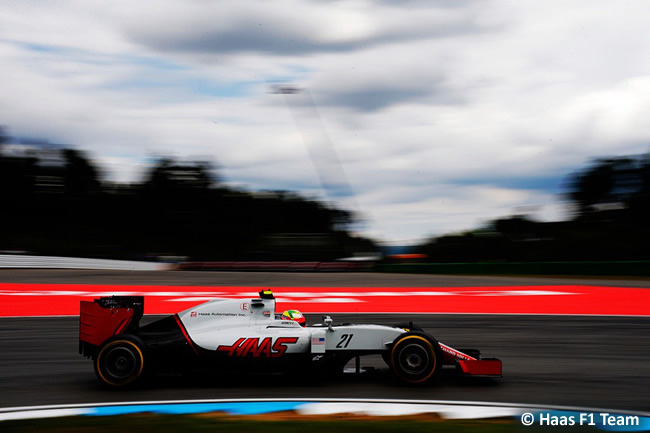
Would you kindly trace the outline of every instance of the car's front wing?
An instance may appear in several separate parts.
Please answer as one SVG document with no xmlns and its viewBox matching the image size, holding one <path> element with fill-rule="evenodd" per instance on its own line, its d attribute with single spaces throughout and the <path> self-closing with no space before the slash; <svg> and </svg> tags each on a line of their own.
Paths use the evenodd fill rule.
<svg viewBox="0 0 650 433">
<path fill-rule="evenodd" d="M 439 342 L 439 345 L 443 352 L 445 364 L 455 365 L 462 374 L 474 376 L 502 377 L 502 361 L 496 358 L 480 358 L 480 356 L 472 356 Z"/>
</svg>

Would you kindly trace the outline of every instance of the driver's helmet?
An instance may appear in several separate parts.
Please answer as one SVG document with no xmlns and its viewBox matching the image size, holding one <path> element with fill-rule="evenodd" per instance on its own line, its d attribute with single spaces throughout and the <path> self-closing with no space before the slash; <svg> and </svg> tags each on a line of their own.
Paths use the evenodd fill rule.
<svg viewBox="0 0 650 433">
<path fill-rule="evenodd" d="M 291 320 L 295 321 L 301 325 L 302 327 L 306 327 L 306 322 L 305 318 L 301 312 L 297 310 L 287 310 L 282 313 L 281 318 L 281 319 L 286 320 Z"/>
</svg>

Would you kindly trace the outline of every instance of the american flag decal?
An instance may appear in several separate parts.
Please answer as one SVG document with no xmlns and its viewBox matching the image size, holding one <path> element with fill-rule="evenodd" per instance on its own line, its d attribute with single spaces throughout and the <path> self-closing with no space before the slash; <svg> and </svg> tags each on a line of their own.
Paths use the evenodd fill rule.
<svg viewBox="0 0 650 433">
<path fill-rule="evenodd" d="M 312 340 L 312 345 L 321 345 L 325 344 L 325 338 L 323 337 L 313 337 Z"/>
</svg>

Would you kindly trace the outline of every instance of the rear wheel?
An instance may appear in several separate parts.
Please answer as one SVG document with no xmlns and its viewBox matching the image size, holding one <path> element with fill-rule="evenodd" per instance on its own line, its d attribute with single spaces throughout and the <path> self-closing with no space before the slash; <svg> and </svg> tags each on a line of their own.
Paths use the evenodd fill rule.
<svg viewBox="0 0 650 433">
<path fill-rule="evenodd" d="M 142 344 L 137 338 L 122 335 L 112 340 L 108 340 L 100 349 L 94 361 L 95 372 L 99 380 L 105 384 L 110 386 L 117 387 L 133 384 L 139 381 L 143 376 L 146 365 L 144 348 Z"/>
<path fill-rule="evenodd" d="M 438 344 L 434 339 L 423 333 L 417 332 L 408 332 L 399 337 L 393 345 L 390 355 L 390 366 L 394 373 L 402 380 L 408 383 L 417 384 L 422 384 L 430 381 L 436 377 L 442 365 L 442 354 Z"/>
</svg>

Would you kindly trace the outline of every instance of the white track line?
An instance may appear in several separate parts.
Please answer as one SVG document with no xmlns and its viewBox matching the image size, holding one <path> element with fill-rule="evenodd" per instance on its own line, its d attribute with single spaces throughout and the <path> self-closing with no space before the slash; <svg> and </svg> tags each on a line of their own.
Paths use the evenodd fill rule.
<svg viewBox="0 0 650 433">
<path fill-rule="evenodd" d="M 324 311 L 320 312 L 304 312 L 305 315 L 318 315 L 322 314 L 335 315 L 410 315 L 418 316 L 431 315 L 440 315 L 444 316 L 457 315 L 480 316 L 518 316 L 561 317 L 591 317 L 634 318 L 650 318 L 650 314 L 646 315 L 612 314 L 580 314 L 558 313 L 492 313 L 448 312 L 343 312 L 333 313 L 330 311 Z M 41 318 L 79 318 L 78 314 L 74 315 L 47 315 L 25 316 L 0 316 L 0 319 L 18 319 Z M 153 314 L 144 314 L 144 316 L 165 316 L 174 314 L 176 313 L 157 313 Z"/>
<path fill-rule="evenodd" d="M 606 409 L 566 406 L 526 405 L 522 404 L 473 401 L 415 400 L 383 399 L 295 398 L 255 398 L 251 399 L 218 399 L 142 401 L 55 405 L 10 407 L 0 408 L 0 420 L 10 420 L 44 418 L 87 414 L 91 408 L 118 406 L 150 405 L 154 406 L 165 405 L 219 403 L 288 402 L 304 402 L 305 404 L 298 409 L 298 413 L 308 415 L 342 413 L 356 413 L 374 416 L 394 416 L 421 413 L 437 413 L 448 419 L 472 419 L 516 416 L 525 411 L 533 411 L 548 410 L 582 412 L 603 412 L 634 415 L 646 417 L 650 416 L 650 412 L 631 411 L 614 409 Z"/>
</svg>

